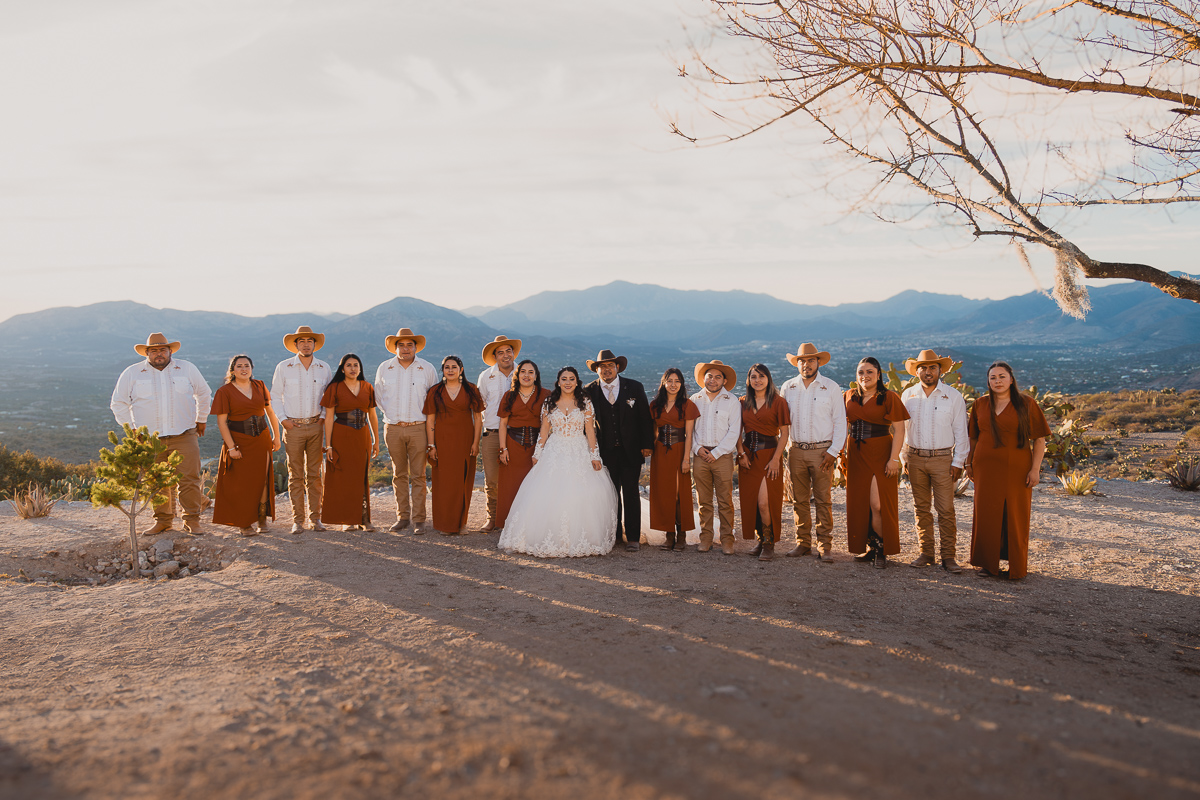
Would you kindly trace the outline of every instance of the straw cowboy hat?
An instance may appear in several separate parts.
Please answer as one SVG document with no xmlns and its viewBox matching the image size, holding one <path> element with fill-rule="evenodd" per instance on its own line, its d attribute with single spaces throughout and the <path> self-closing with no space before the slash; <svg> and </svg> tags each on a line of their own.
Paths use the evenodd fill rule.
<svg viewBox="0 0 1200 800">
<path fill-rule="evenodd" d="M 397 335 L 385 337 L 385 346 L 391 353 L 396 353 L 396 346 L 399 341 L 404 340 L 408 340 L 413 341 L 416 347 L 416 351 L 419 352 L 425 347 L 426 341 L 426 336 L 414 334 L 410 328 L 405 327 L 398 330 Z"/>
<path fill-rule="evenodd" d="M 493 342 L 486 344 L 482 351 L 482 359 L 485 364 L 493 367 L 496 363 L 495 350 L 504 345 L 512 346 L 514 351 L 514 357 L 520 353 L 522 342 L 520 339 L 510 339 L 503 335 L 498 335 Z"/>
<path fill-rule="evenodd" d="M 283 337 L 283 342 L 286 349 L 294 353 L 298 352 L 296 342 L 299 338 L 313 338 L 315 342 L 314 352 L 322 348 L 325 341 L 325 335 L 320 333 L 314 333 L 310 327 L 306 326 L 299 326 L 294 334 L 288 334 Z"/>
<path fill-rule="evenodd" d="M 172 354 L 178 351 L 180 347 L 180 341 L 169 342 L 163 333 L 156 332 L 149 335 L 146 343 L 135 345 L 134 348 L 138 355 L 145 357 L 149 348 L 166 346 L 170 348 Z"/>
<path fill-rule="evenodd" d="M 908 359 L 905 363 L 905 368 L 910 375 L 917 376 L 917 369 L 922 366 L 936 364 L 940 366 L 941 372 L 945 373 L 953 364 L 953 358 L 948 356 L 939 357 L 934 350 L 927 349 L 921 351 L 916 359 Z"/>
<path fill-rule="evenodd" d="M 736 385 L 737 379 L 736 372 L 732 366 L 726 365 L 721 360 L 714 360 L 710 362 L 697 364 L 694 371 L 695 380 L 699 385 L 703 387 L 705 374 L 710 370 L 714 368 L 719 369 L 725 377 L 725 389 L 731 389 Z"/>
<path fill-rule="evenodd" d="M 814 344 L 806 342 L 800 345 L 795 355 L 791 354 L 785 355 L 792 366 L 797 366 L 800 359 L 805 358 L 818 357 L 818 366 L 823 366 L 828 363 L 831 357 L 830 353 L 826 351 L 818 351 Z"/>
<path fill-rule="evenodd" d="M 626 357 L 622 356 L 616 356 L 611 350 L 605 349 L 599 352 L 595 360 L 585 360 L 589 370 L 598 372 L 597 368 L 600 364 L 608 362 L 614 362 L 617 366 L 618 373 L 623 372 L 627 365 L 628 361 Z"/>
</svg>

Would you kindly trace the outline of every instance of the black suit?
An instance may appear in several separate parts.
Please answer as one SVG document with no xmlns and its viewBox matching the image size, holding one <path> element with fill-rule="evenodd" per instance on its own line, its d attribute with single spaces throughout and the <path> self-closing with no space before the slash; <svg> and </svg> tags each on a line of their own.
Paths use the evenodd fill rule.
<svg viewBox="0 0 1200 800">
<path fill-rule="evenodd" d="M 592 401 L 597 427 L 597 440 L 601 458 L 618 492 L 618 516 L 617 541 L 639 542 L 641 533 L 641 509 L 639 491 L 639 479 L 645 459 L 640 451 L 653 449 L 654 427 L 644 387 L 637 381 L 618 376 L 619 390 L 616 401 L 610 405 L 600 380 L 593 381 L 585 389 L 586 395 Z"/>
</svg>

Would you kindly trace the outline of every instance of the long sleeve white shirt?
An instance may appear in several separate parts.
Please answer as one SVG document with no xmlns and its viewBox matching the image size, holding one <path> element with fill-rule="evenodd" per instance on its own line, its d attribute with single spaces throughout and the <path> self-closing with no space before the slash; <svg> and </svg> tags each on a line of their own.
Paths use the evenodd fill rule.
<svg viewBox="0 0 1200 800">
<path fill-rule="evenodd" d="M 906 445 L 919 449 L 932 450 L 954 447 L 952 466 L 963 467 L 970 448 L 967 428 L 968 418 L 965 401 L 959 391 L 939 381 L 933 392 L 927 396 L 921 383 L 917 383 L 904 391 L 901 398 L 910 416 L 905 433 Z"/>
<path fill-rule="evenodd" d="M 693 455 L 697 454 L 702 447 L 709 447 L 712 455 L 717 458 L 735 451 L 741 428 L 741 402 L 725 388 L 713 399 L 709 399 L 707 391 L 701 390 L 690 397 L 700 411 L 700 417 L 695 421 L 693 429 Z"/>
<path fill-rule="evenodd" d="M 195 365 L 185 360 L 172 359 L 164 369 L 158 370 L 146 360 L 127 367 L 119 377 L 109 405 L 118 423 L 123 424 L 129 423 L 136 427 L 146 426 L 150 431 L 163 436 L 179 435 L 206 421 L 211 407 L 212 391 Z"/>
<path fill-rule="evenodd" d="M 431 363 L 418 357 L 406 368 L 394 357 L 382 363 L 377 370 L 374 388 L 377 402 L 386 424 L 411 423 L 425 421 L 425 415 L 422 410 L 427 393 L 440 379 L 436 369 Z"/>
<path fill-rule="evenodd" d="M 507 376 L 499 369 L 498 365 L 493 365 L 479 374 L 477 385 L 485 405 L 483 416 L 483 429 L 488 430 L 495 430 L 499 428 L 500 420 L 498 413 L 500 403 L 505 393 L 511 389 L 511 382 L 512 374 Z"/>
<path fill-rule="evenodd" d="M 278 364 L 274 372 L 271 387 L 271 398 L 279 419 L 306 419 L 314 417 L 324 417 L 325 412 L 320 403 L 325 389 L 332 379 L 333 373 L 328 363 L 314 357 L 306 370 L 299 354 Z"/>
<path fill-rule="evenodd" d="M 805 387 L 803 378 L 798 375 L 783 384 L 779 392 L 788 404 L 791 415 L 791 425 L 790 438 L 797 443 L 833 442 L 827 450 L 830 455 L 837 456 L 843 448 L 848 433 L 843 391 L 835 381 L 818 373 L 809 386 Z"/>
</svg>

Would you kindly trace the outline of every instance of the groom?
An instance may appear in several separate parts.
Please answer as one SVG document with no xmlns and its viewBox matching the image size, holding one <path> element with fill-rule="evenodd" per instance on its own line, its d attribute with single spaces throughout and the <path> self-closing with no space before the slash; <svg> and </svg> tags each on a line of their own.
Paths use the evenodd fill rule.
<svg viewBox="0 0 1200 800">
<path fill-rule="evenodd" d="M 646 394 L 640 382 L 619 376 L 628 363 L 624 356 L 616 356 L 609 350 L 601 350 L 596 359 L 586 361 L 588 368 L 598 373 L 599 377 L 584 389 L 592 403 L 597 427 L 597 440 L 601 458 L 618 492 L 618 518 L 616 542 L 626 539 L 626 551 L 640 550 L 641 524 L 641 508 L 639 490 L 639 479 L 642 466 L 653 450 L 654 429 Z"/>
</svg>

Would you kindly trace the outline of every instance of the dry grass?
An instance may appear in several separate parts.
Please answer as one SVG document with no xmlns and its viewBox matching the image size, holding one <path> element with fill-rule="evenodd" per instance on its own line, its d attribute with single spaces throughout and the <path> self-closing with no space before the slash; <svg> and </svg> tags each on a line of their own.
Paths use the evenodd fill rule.
<svg viewBox="0 0 1200 800">
<path fill-rule="evenodd" d="M 1164 390 L 1133 390 L 1072 396 L 1070 400 L 1077 407 L 1072 417 L 1090 425 L 1096 430 L 1123 432 L 1179 431 L 1200 428 L 1200 390 L 1187 390 L 1183 392 L 1168 389 Z"/>
<path fill-rule="evenodd" d="M 12 497 L 8 501 L 20 519 L 48 517 L 52 509 L 60 498 L 50 496 L 44 487 L 30 482 L 26 490 L 14 492 Z"/>
</svg>

